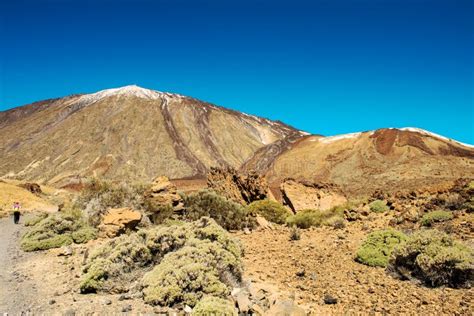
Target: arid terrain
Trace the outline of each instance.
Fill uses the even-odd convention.
[[[0,267],[0,314],[21,315],[287,315],[474,315],[474,147],[416,128],[392,128],[328,137],[307,134],[283,123],[240,113],[184,96],[129,86],[100,92],[43,101],[0,113]],[[20,201],[22,216],[18,225],[12,222],[12,204]]]

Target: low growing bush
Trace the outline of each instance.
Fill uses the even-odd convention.
[[[377,213],[381,213],[385,212],[389,210],[389,208],[384,201],[380,200],[375,200],[369,204],[369,207],[371,211]]]
[[[225,198],[212,191],[207,190],[203,190],[184,197],[184,205],[186,212],[184,217],[189,220],[196,220],[205,216],[213,218],[218,224],[228,230],[235,229],[241,229],[247,227],[251,227],[255,226],[255,221],[253,217],[249,215],[247,210],[241,205]]]
[[[421,218],[421,224],[424,226],[430,226],[434,223],[437,222],[441,222],[449,220],[453,218],[453,214],[451,212],[440,210],[436,210],[438,211],[433,211],[426,214]]]
[[[419,279],[429,286],[437,286],[446,285],[457,288],[460,287],[471,287],[474,280],[474,250],[470,247],[462,244],[446,234],[437,230],[422,230],[414,234],[405,242],[395,248],[389,260],[388,271],[396,274],[401,277],[406,279],[415,278]]]
[[[218,297],[210,296],[206,296],[198,302],[198,303],[194,308],[191,315],[194,316],[205,316],[216,315],[223,316],[236,316],[238,315],[233,304],[227,300]]]
[[[369,234],[356,253],[356,261],[369,266],[373,266],[386,267],[388,263],[391,254],[395,246],[396,246],[407,239],[406,235],[396,230],[389,229],[387,230],[376,231]]]
[[[96,237],[96,233],[95,229],[89,226],[79,211],[70,211],[68,212],[53,213],[32,225],[30,230],[23,235],[20,244],[23,250],[28,251],[44,250],[63,246],[71,244],[73,241],[77,243],[84,243]]]
[[[44,219],[48,216],[48,213],[41,213],[37,215],[36,215],[32,218],[26,221],[24,225],[27,226],[34,226]]]
[[[323,225],[337,227],[344,224],[343,210],[338,208],[334,208],[326,211],[312,210],[311,209],[298,211],[297,213],[288,217],[286,221],[287,225],[305,229],[313,226],[318,227]]]
[[[80,286],[83,293],[104,291],[111,292],[125,292],[130,290],[130,285],[133,281],[142,279],[141,284],[144,298],[147,303],[171,306],[182,303],[193,306],[206,295],[221,297],[227,296],[232,288],[239,285],[242,275],[241,249],[238,243],[221,227],[213,220],[205,216],[199,220],[191,223],[181,223],[171,226],[158,226],[127,235],[123,235],[101,246],[92,252],[85,265],[83,278]],[[152,266],[152,270],[143,275]]]
[[[269,221],[279,224],[284,224],[287,218],[292,215],[292,212],[276,201],[266,200],[253,201],[247,208],[250,214],[255,215],[260,215]]]

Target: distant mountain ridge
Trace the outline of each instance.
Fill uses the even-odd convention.
[[[415,187],[421,183],[433,183],[463,177],[474,177],[474,147],[418,128],[394,128],[326,137],[308,134],[283,123],[239,112],[181,95],[146,89],[133,85],[86,94],[81,94],[37,102],[0,113],[0,176],[41,182],[62,186],[86,177],[98,176],[116,180],[149,181],[159,174],[173,178],[204,178],[210,167],[232,167],[244,171],[255,170],[266,176],[275,189],[286,177],[313,182],[329,182],[337,184],[351,194],[387,186],[395,188]]]
[[[382,188],[386,191],[393,191],[417,188],[421,185],[428,185],[457,179],[463,177],[474,179],[474,147],[427,131],[415,128],[389,128],[378,130],[327,137],[313,136],[302,137],[278,154],[273,155],[272,144],[259,149],[256,154],[242,165],[244,170],[258,170],[260,174],[264,174],[276,189],[284,179],[289,178],[317,183],[322,182],[334,183],[340,186],[348,194],[361,194]]]

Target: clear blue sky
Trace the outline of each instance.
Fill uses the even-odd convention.
[[[329,135],[387,127],[417,126],[474,145],[474,9],[472,0],[350,0],[278,1],[274,0],[206,1],[170,0],[166,1],[8,0],[0,3],[0,110],[44,99],[76,93],[85,93],[131,84],[153,89],[180,93],[241,111],[283,121],[308,132]]]

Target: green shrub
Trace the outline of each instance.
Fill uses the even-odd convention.
[[[236,316],[238,315],[235,309],[233,304],[227,300],[217,297],[210,296],[206,296],[198,302],[198,303],[194,308],[192,312],[192,316]]]
[[[458,242],[448,235],[437,230],[422,230],[414,234],[405,242],[395,248],[389,260],[388,271],[408,279],[413,277],[421,280],[426,284],[430,286],[436,286],[447,285],[453,287],[471,287],[474,280],[474,253],[473,249]]]
[[[326,211],[312,210],[310,209],[298,211],[297,213],[288,217],[286,221],[287,225],[294,226],[305,229],[313,226],[317,227],[325,225],[330,226],[336,227],[342,223],[344,226],[344,219],[342,213],[344,211],[338,208],[334,208]]]
[[[438,211],[433,211],[428,213],[422,216],[421,223],[424,226],[430,226],[434,223],[437,222],[441,222],[449,220],[453,218],[453,214],[451,212],[440,210],[436,210]]]
[[[68,212],[54,213],[50,214],[46,217],[39,221],[34,226],[22,236],[20,244],[23,250],[28,251],[44,250],[63,246],[71,244],[72,242],[81,243],[86,242],[91,239],[95,238],[95,230],[89,227],[85,220],[78,211],[69,211]]]
[[[165,256],[163,260],[150,272],[146,274],[143,279],[145,302],[156,305],[172,306],[178,303],[194,306],[203,296],[208,295],[224,297],[230,294],[230,290],[234,284],[228,281],[228,277],[223,277],[226,273],[230,276],[241,275],[241,265],[240,258],[223,248],[219,244],[206,240],[192,240],[187,245],[180,249]]]
[[[250,216],[245,208],[239,204],[225,198],[212,191],[207,190],[203,190],[196,193],[189,195],[184,198],[184,204],[186,211],[185,218],[189,220],[196,220],[205,216],[213,218],[216,222],[227,230],[234,229],[241,229],[247,227],[251,227],[255,226],[255,222],[254,218]]]
[[[396,230],[389,229],[387,230],[383,230],[370,233],[357,251],[356,256],[356,261],[371,266],[375,266],[386,267],[390,256],[395,246],[406,240],[406,235]]]
[[[63,235],[59,235],[51,233],[51,234],[46,233],[44,234],[34,236],[37,238],[23,238],[21,242],[21,246],[24,251],[32,251],[45,250],[54,248],[58,248],[72,244],[72,239],[69,234]]]
[[[85,266],[83,269],[84,275],[80,285],[81,293],[87,293],[96,292],[99,290],[105,290],[109,292],[126,292],[130,283],[136,279],[136,275],[133,273],[138,267],[143,267],[152,262],[152,255],[150,251],[146,246],[142,237],[137,234],[131,234],[129,235],[122,235],[115,239],[113,239],[93,251],[89,257]]]
[[[282,205],[276,201],[266,200],[260,200],[251,203],[247,208],[250,214],[255,215],[260,215],[269,221],[279,224],[284,224],[286,220],[293,213],[287,209]]]
[[[385,212],[389,210],[389,208],[384,201],[380,200],[375,200],[369,204],[369,207],[372,212],[381,213]]]
[[[468,186],[467,184],[468,189],[473,190],[474,190],[474,181],[470,181],[472,182],[469,182]]]
[[[26,221],[24,225],[27,226],[34,226],[40,222],[48,216],[48,213],[41,213]]]
[[[204,217],[199,220],[191,223],[181,223],[171,226],[158,226],[127,235],[123,235],[104,244],[93,251],[86,262],[80,287],[82,293],[105,291],[110,292],[126,292],[134,281],[143,277],[142,282],[143,292],[146,302],[153,304],[158,304],[171,306],[183,302],[193,307],[204,295],[210,295],[223,297],[229,293],[230,289],[241,281],[242,274],[241,251],[240,245],[221,227],[212,219]],[[144,271],[154,268],[143,276]]]
[[[94,228],[89,226],[85,226],[73,232],[72,231],[71,236],[74,242],[79,244],[88,242],[89,241],[97,238],[97,230]]]

